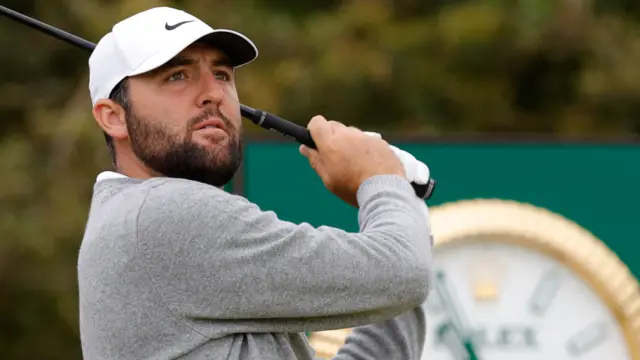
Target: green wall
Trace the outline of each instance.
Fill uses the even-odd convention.
[[[406,150],[429,165],[433,176],[438,182],[436,192],[428,204],[433,205],[464,199],[483,198],[499,198],[527,202],[561,214],[582,226],[604,241],[630,268],[636,277],[640,279],[640,243],[637,206],[640,202],[640,167],[636,165],[640,159],[640,144],[509,143],[396,143],[395,145]],[[299,153],[297,144],[285,142],[252,141],[246,147],[242,189],[236,189],[266,210],[274,210],[281,219],[297,222],[308,222],[314,225],[330,225],[357,231],[356,210],[344,204],[326,190],[306,161]]]

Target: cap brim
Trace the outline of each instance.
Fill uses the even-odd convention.
[[[226,54],[234,68],[248,64],[257,58],[258,54],[258,50],[251,40],[239,33],[231,30],[221,29],[217,29],[203,33],[193,33],[170,46],[166,46],[160,51],[150,57],[131,72],[128,76],[133,76],[145,73],[153,70],[163,65],[189,46],[197,42],[202,42],[217,48]]]
[[[223,51],[229,58],[233,67],[239,67],[253,61],[258,56],[258,51],[254,44],[250,40],[240,33],[231,30],[219,29],[211,33],[204,36],[196,41],[206,43]]]

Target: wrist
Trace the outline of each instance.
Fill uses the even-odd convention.
[[[362,181],[356,193],[357,202],[360,206],[372,196],[382,191],[395,190],[409,193],[414,197],[413,189],[410,183],[403,175],[395,174],[377,174],[369,177]]]

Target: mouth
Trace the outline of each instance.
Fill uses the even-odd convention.
[[[204,121],[200,122],[194,127],[194,131],[197,131],[213,129],[213,130],[217,129],[222,130],[226,132],[226,127],[224,123],[221,119],[217,118],[211,118]]]

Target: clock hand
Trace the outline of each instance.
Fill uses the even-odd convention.
[[[449,350],[453,356],[453,359],[458,360],[468,360],[468,352],[465,346],[463,341],[460,336],[461,335],[457,328],[455,330],[453,323],[449,321],[439,328],[437,336],[442,342]]]
[[[435,289],[442,301],[442,304],[445,308],[451,319],[452,324],[452,328],[457,334],[469,356],[469,360],[480,360],[478,356],[472,341],[469,330],[469,327],[466,323],[462,309],[454,302],[453,297],[446,283],[446,276],[444,272],[438,271],[436,275]]]
[[[443,333],[440,334],[444,344],[448,347],[455,359],[460,360],[479,360],[472,342],[468,336],[464,336],[463,332],[459,326],[454,325],[453,321],[450,320],[447,326],[442,329]]]

